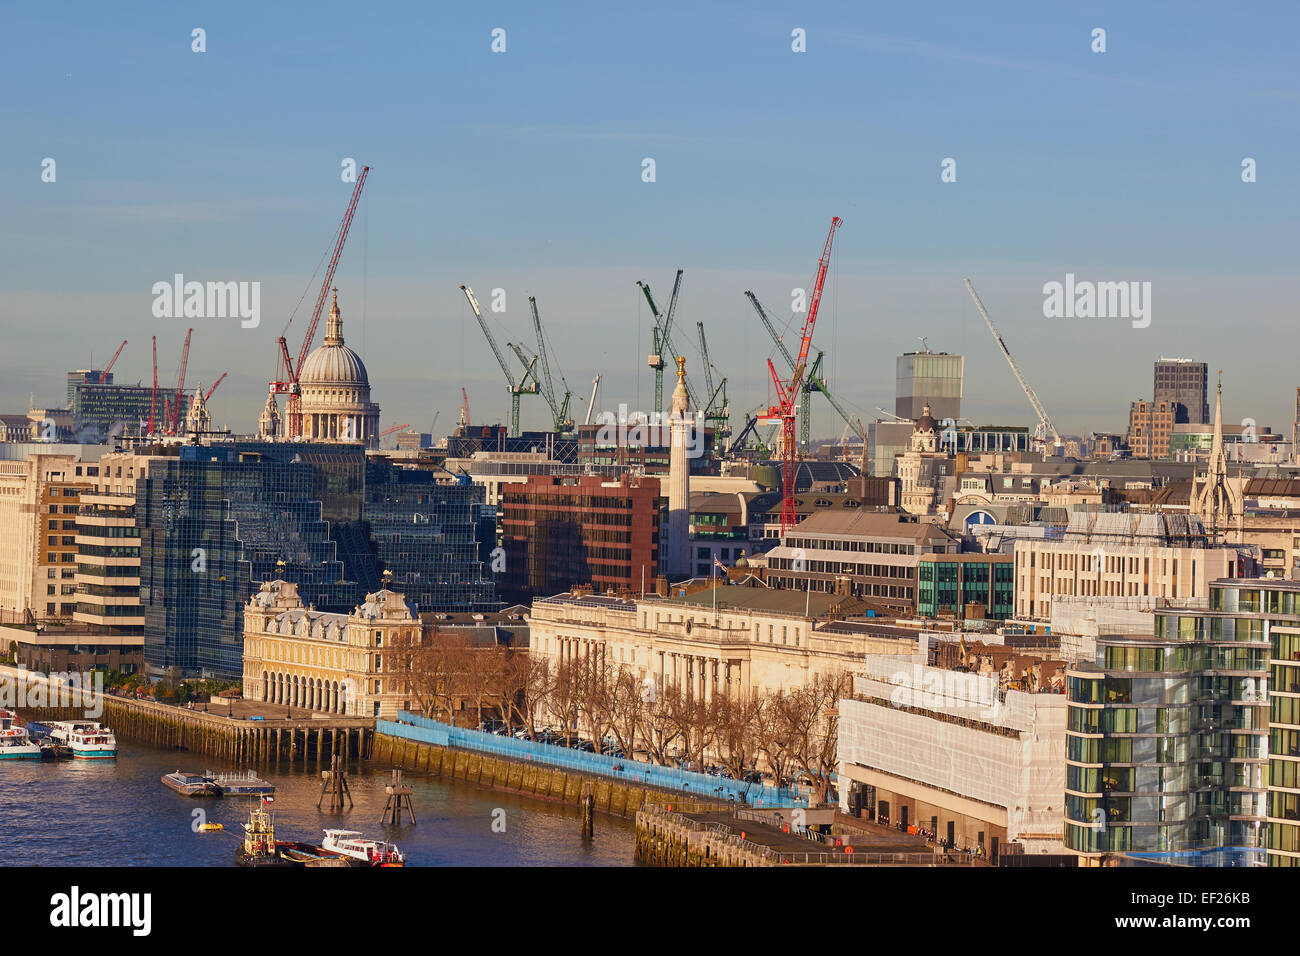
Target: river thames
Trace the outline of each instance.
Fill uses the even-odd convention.
[[[172,771],[241,770],[245,768],[182,751],[166,751],[120,740],[117,760],[2,761],[0,769],[0,866],[232,866],[252,798],[202,799],[183,797],[164,787],[159,777]],[[391,827],[379,824],[391,771],[364,770],[348,775],[354,806],[338,815],[316,810],[321,784],[318,769],[311,763],[287,769],[261,768],[259,775],[276,785],[274,808],[278,839],[319,843],[327,826],[355,829],[371,838],[392,840],[404,851],[409,866],[635,866],[633,821],[597,814],[594,839],[581,839],[578,809],[410,772],[403,779],[412,787],[416,826]],[[203,819],[225,825],[224,832],[198,833],[193,827]],[[493,822],[496,809],[504,810],[505,832],[494,832]]]

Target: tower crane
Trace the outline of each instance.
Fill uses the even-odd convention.
[[[652,330],[654,351],[648,358],[648,365],[655,370],[655,412],[663,413],[663,380],[666,361],[664,355],[675,356],[679,354],[673,345],[670,336],[684,270],[678,269],[676,274],[667,314],[660,316],[649,286],[641,280],[636,283],[641,288],[649,305],[654,322]],[[700,408],[689,377],[685,376],[685,381],[689,402],[692,408]]]
[[[803,385],[799,412],[800,424],[800,451],[806,453],[810,443],[811,415],[811,393],[815,391],[822,393],[842,420],[865,442],[866,438],[865,430],[858,419],[850,417],[830,391],[821,372],[823,353],[819,352]],[[794,360],[764,309],[752,291],[746,291],[745,295],[749,298],[762,323],[778,349],[791,372],[794,368]]]
[[[529,300],[538,348],[537,356],[540,361],[543,377],[543,396],[552,411],[554,431],[558,434],[573,431],[573,422],[568,415],[571,393],[561,372],[561,382],[564,388],[563,399],[558,401],[555,393],[543,331],[535,297],[530,296]]]
[[[182,411],[182,402],[187,365],[193,328],[190,328],[187,333],[182,350],[175,393],[170,408],[170,418],[168,424],[168,434],[179,434],[180,426]]]
[[[973,286],[970,279],[963,279],[966,288],[1003,354],[1038,418],[1038,423],[1035,430],[1035,443],[1045,445],[1049,435],[1054,446],[1058,448],[1063,444],[1060,436],[1033,389],[1024,378]]]
[[[463,284],[458,286],[465,295],[476,318],[506,378],[511,398],[511,408],[509,430],[509,437],[519,437],[520,396],[524,394],[538,394],[538,386],[535,371],[536,358],[530,362],[516,349],[516,353],[526,368],[522,379],[516,380],[483,317],[477,300],[469,286]],[[532,377],[532,385],[527,383]],[[511,342],[506,344],[513,348]]]
[[[696,321],[700,347],[704,370],[706,391],[708,398],[704,405],[704,417],[706,424],[712,424],[715,430],[715,438],[730,436],[729,415],[729,405],[726,394],[727,377],[723,377],[715,388],[713,377],[713,367],[709,353],[703,322]]]
[[[280,336],[277,341],[278,349],[276,380],[268,385],[272,394],[287,393],[285,421],[285,435],[290,438],[299,437],[302,431],[301,391],[298,375],[311,349],[325,303],[370,167],[365,165],[356,181],[347,209],[339,227],[332,255],[322,282],[311,320],[299,352],[296,365],[291,361],[285,336]]]
[[[118,348],[112,358],[101,372],[98,378],[98,383],[104,385],[110,372],[127,343],[125,339]]]
[[[587,413],[585,418],[584,425],[590,425],[593,412],[598,392],[601,379],[601,375],[597,374],[593,380],[593,387]]]
[[[155,434],[155,420],[157,389],[157,357],[156,334],[152,339],[153,363],[153,383],[151,395],[151,405],[149,425],[149,435]]]
[[[770,358],[767,363],[778,400],[777,404],[769,407],[764,417],[769,420],[779,418],[783,433],[783,467],[782,474],[783,494],[781,518],[781,532],[783,536],[793,528],[797,520],[795,501],[795,426],[796,404],[803,381],[816,320],[818,314],[835,232],[843,221],[838,217],[833,217],[819,262],[809,307],[803,326],[799,352],[788,383],[779,376]]]
[[[207,391],[203,398],[204,404],[208,401],[217,388],[222,382],[227,377],[228,373],[223,372],[213,385]]]

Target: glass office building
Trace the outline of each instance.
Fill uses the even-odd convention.
[[[1207,864],[1263,864],[1270,811],[1270,667],[1276,652],[1273,622],[1259,613],[1261,581],[1213,583],[1208,610],[1156,610],[1152,636],[1103,636],[1098,639],[1096,664],[1071,667],[1066,677],[1069,702],[1066,757],[1065,844],[1081,854],[1131,853]]]
[[[910,352],[897,357],[896,368],[896,388],[895,415],[914,421],[920,418],[924,407],[929,406],[931,416],[941,423],[948,418],[957,421],[961,416],[961,402],[963,390],[964,366],[963,356],[939,352]]]
[[[383,459],[367,462],[363,514],[379,568],[391,572],[390,587],[401,592],[423,612],[492,612],[501,607],[490,571],[491,550],[495,543],[495,509],[485,505],[485,488],[468,482],[439,480],[431,470],[399,467]]]
[[[1014,559],[1009,555],[974,553],[919,558],[917,568],[917,615],[924,617],[938,617],[942,613],[964,619],[969,606],[979,605],[984,608],[984,618],[1003,620],[1014,614]]]
[[[347,578],[315,487],[321,479],[313,466],[302,461],[268,457],[240,445],[183,447],[179,458],[151,461],[147,476],[137,480],[136,520],[140,531],[140,588],[144,619],[144,655],[146,666],[155,671],[176,667],[185,672],[235,679],[242,673],[243,606],[260,583],[280,577],[297,584],[304,599],[322,610],[349,612],[364,599],[364,588]]]

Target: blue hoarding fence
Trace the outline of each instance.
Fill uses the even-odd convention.
[[[377,732],[425,743],[495,755],[515,760],[603,776],[631,784],[637,784],[690,795],[747,804],[754,807],[808,806],[808,796],[789,788],[771,786],[606,755],[574,750],[565,747],[457,727],[401,710],[396,721],[377,720]]]

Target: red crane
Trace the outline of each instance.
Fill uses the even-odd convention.
[[[397,432],[410,428],[410,424],[403,424],[401,425],[394,426],[382,431],[377,438],[381,439]]]
[[[182,414],[183,396],[188,356],[193,328],[190,328],[187,332],[182,351],[175,394],[171,407],[171,419],[169,423],[169,434],[179,434]]]
[[[285,337],[281,336],[278,341],[280,353],[277,357],[277,380],[270,383],[270,392],[275,393],[288,393],[285,418],[285,436],[291,438],[299,436],[302,430],[301,394],[298,378],[298,373],[310,352],[324,306],[370,166],[365,166],[358,177],[345,215],[340,225],[332,256],[322,283],[311,321],[298,356],[296,365],[291,362]]]
[[[780,379],[770,358],[767,363],[778,401],[766,411],[765,420],[780,419],[783,429],[783,468],[782,473],[783,495],[781,518],[781,532],[783,536],[797,523],[794,492],[795,488],[795,452],[796,446],[795,417],[802,379],[804,374],[828,266],[835,230],[843,223],[839,217],[833,217],[822,254],[819,260],[813,292],[803,326],[800,348],[788,386]]]
[[[461,424],[465,426],[469,425],[471,421],[466,388],[462,386],[462,394],[463,398],[462,409],[462,419]]]
[[[149,435],[155,434],[155,417],[157,390],[157,357],[156,336],[153,336],[153,384],[151,396],[151,410],[149,424]]]
[[[110,361],[100,373],[98,381],[99,384],[104,384],[112,368],[120,355],[126,344],[129,344],[124,340]]]
[[[209,400],[216,389],[227,376],[229,374],[224,372],[222,374],[205,394],[203,399],[205,403]]]

